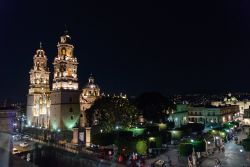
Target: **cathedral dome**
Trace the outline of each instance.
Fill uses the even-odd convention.
[[[93,74],[91,74],[88,80],[88,82],[85,87],[85,88],[98,89],[99,89],[99,86],[98,85],[94,83],[94,77],[91,75]]]
[[[233,94],[230,93],[224,98],[224,102],[236,102],[239,100],[235,97],[231,95]]]

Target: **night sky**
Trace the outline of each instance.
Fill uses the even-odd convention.
[[[250,0],[238,1],[234,0],[186,1],[166,0],[161,2],[153,1],[122,1],[118,0],[110,1],[95,1],[91,0],[87,1],[81,0],[77,1],[61,0],[40,1],[0,0],[0,32],[1,38],[0,42],[1,56],[0,66],[1,70],[0,99],[8,98],[25,101],[29,83],[29,71],[32,66],[33,56],[41,41],[48,57],[51,72],[53,72],[52,62],[57,53],[56,45],[64,31],[66,25],[75,47],[75,55],[79,60],[78,72],[80,88],[84,86],[90,73],[94,74],[96,81],[104,92],[115,93],[123,92],[129,95],[138,95],[146,91],[158,91],[164,94],[201,92],[250,91]]]

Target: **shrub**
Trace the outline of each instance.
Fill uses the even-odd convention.
[[[188,156],[192,153],[193,145],[189,143],[181,143],[179,146],[179,152],[181,156]]]

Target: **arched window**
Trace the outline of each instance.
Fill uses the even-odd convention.
[[[64,48],[62,48],[62,55],[65,55],[66,53],[66,49]]]

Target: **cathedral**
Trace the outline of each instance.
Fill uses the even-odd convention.
[[[85,112],[94,102],[100,95],[100,90],[99,86],[95,84],[93,75],[90,76],[86,85],[81,91],[79,87],[77,71],[78,61],[74,54],[74,47],[71,42],[71,38],[66,30],[64,35],[61,36],[57,46],[57,54],[54,59],[53,66],[54,66],[52,86],[50,90],[50,72],[47,63],[47,57],[41,43],[39,50],[38,48],[33,58],[33,66],[29,72],[30,78],[29,91],[27,97],[27,120],[28,126],[37,127],[54,130],[72,130],[75,126],[87,127],[88,123]]]

